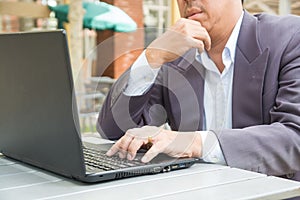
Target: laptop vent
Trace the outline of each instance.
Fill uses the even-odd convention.
[[[136,176],[147,174],[151,173],[151,170],[147,169],[143,169],[145,170],[140,170],[125,172],[121,172],[117,173],[115,178],[118,179],[127,177]]]

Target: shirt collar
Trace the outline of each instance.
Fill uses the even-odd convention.
[[[233,62],[234,62],[235,56],[236,47],[239,33],[240,31],[242,20],[244,15],[244,11],[243,11],[232,32],[229,39],[228,40],[225,46],[225,48],[228,48],[229,49],[230,57],[232,61]]]

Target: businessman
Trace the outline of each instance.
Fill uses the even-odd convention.
[[[274,16],[266,14],[252,15],[245,11],[240,0],[177,0],[181,17],[173,26],[149,45],[129,70],[122,75],[112,88],[99,115],[97,129],[103,137],[119,141],[106,153],[110,155],[118,154],[122,158],[133,159],[138,149],[148,144],[150,148],[142,159],[143,162],[148,162],[159,153],[163,152],[175,157],[199,157],[207,161],[267,174],[285,177],[300,181],[300,18],[295,16]],[[163,128],[166,122],[171,129]]]

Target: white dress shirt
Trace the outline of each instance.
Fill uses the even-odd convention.
[[[202,158],[204,161],[222,164],[226,164],[220,145],[214,133],[208,130],[218,130],[226,128],[232,128],[232,86],[234,67],[236,45],[243,17],[243,13],[242,13],[229,39],[226,44],[222,54],[222,59],[225,66],[224,70],[220,73],[214,62],[209,57],[206,51],[202,53],[196,52],[195,59],[203,65],[205,69],[204,92],[204,131],[198,131],[202,138],[203,152]],[[127,87],[125,89],[124,93],[129,96],[139,96],[146,92],[154,82],[159,70],[160,69],[152,69],[147,60],[144,51],[132,66]]]

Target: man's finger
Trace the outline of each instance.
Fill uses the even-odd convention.
[[[204,34],[203,35],[203,31],[201,35],[196,35],[192,37],[196,39],[198,40],[201,40],[204,44],[206,50],[209,51],[211,47],[211,39],[209,35],[206,31],[206,29]]]
[[[117,149],[117,144],[115,144],[107,151],[106,155],[109,156],[111,156],[117,153],[119,149],[118,147]]]
[[[205,49],[205,46],[203,42],[204,41],[198,40],[193,38],[193,44],[194,42],[193,47],[198,49],[201,54]]]
[[[144,143],[144,141],[143,140],[135,139],[137,138],[133,139],[129,146],[128,145],[127,159],[129,160],[133,160],[135,157],[137,152]]]
[[[153,145],[146,153],[142,158],[141,161],[144,163],[146,163],[150,161],[156,156],[163,151],[158,147],[160,146],[159,143],[157,143]]]
[[[206,50],[209,51],[211,47],[211,39],[206,29],[206,28],[203,27],[200,22],[191,18],[189,18],[188,23],[192,25],[194,27],[191,29],[192,35],[192,37],[199,40],[203,41],[204,45]]]
[[[130,144],[133,138],[131,135],[125,135],[117,141],[108,151],[106,154],[106,155],[111,156],[115,154],[120,151],[122,151],[122,153],[125,151],[127,151],[128,147]]]

